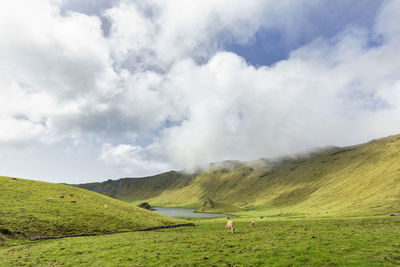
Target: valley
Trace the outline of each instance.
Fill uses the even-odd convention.
[[[347,265],[391,266],[400,264],[400,195],[400,134],[353,146],[340,148],[329,147],[312,153],[270,160],[264,159],[252,162],[227,161],[215,164],[191,174],[173,171],[145,178],[126,178],[98,183],[76,185],[56,184],[10,177],[0,177],[0,266],[52,266],[56,265],[77,266],[115,265],[122,266],[279,266],[294,265],[298,266]],[[186,208],[199,212],[224,213],[219,218],[195,218],[189,213],[185,213],[178,218],[173,218],[137,207],[138,203],[149,202],[153,207]],[[235,220],[235,234],[226,230],[224,226],[229,219]],[[169,229],[156,229],[179,224],[195,226]],[[145,228],[152,231],[136,231]]]

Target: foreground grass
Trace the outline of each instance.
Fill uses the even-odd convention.
[[[257,219],[255,227],[250,229],[249,219],[236,219],[237,232],[232,235],[224,229],[225,219],[195,221],[198,226],[153,231],[118,234],[105,236],[70,238],[32,242],[16,245],[0,247],[0,266],[34,265],[39,266],[70,265],[101,266],[183,266],[237,266],[293,265],[297,266],[312,265],[318,266],[341,265],[400,265],[400,217],[374,218],[291,220],[280,220],[268,221],[264,219]]]

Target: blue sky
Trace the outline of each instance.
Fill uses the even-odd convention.
[[[302,29],[300,29],[295,34],[289,33],[279,28],[262,28],[258,30],[250,41],[244,44],[230,43],[224,45],[224,50],[231,51],[245,58],[248,63],[256,66],[263,65],[269,66],[281,60],[286,60],[289,56],[290,52],[311,42],[317,38],[330,39],[335,39],[336,35],[343,31],[347,27],[358,27],[366,29],[370,32],[375,20],[378,11],[383,2],[381,1],[368,0],[366,1],[323,1],[324,5],[306,10],[304,14],[300,14],[305,18],[301,25]],[[376,43],[374,36],[371,36],[371,45]]]
[[[0,3],[0,129],[0,175],[15,176],[49,181],[74,183],[105,180],[111,178],[144,176],[170,170],[192,170],[210,163],[229,159],[252,160],[290,155],[330,145],[344,146],[359,143],[400,132],[400,59],[397,51],[400,43],[399,1],[392,1],[264,0],[245,1],[211,0],[194,1],[74,0],[17,0]]]

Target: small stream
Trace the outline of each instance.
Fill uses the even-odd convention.
[[[156,212],[167,216],[174,217],[183,217],[204,218],[209,218],[228,217],[230,216],[225,214],[211,213],[197,213],[196,214],[195,209],[179,208],[172,208],[156,207],[152,207],[156,210],[153,212]]]

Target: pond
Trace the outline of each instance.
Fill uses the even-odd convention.
[[[156,207],[152,207],[156,210],[153,212],[156,212],[167,216],[174,217],[183,217],[204,218],[213,218],[224,217],[228,216],[229,217],[230,216],[225,214],[209,213],[197,213],[196,214],[195,209],[179,208],[172,208]]]

